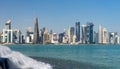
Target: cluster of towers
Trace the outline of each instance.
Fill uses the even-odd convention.
[[[7,43],[7,44],[11,43],[9,44],[14,43],[20,43],[18,44],[23,43],[23,36],[20,30],[18,29],[12,29],[11,26],[11,20],[8,20],[5,24],[5,28],[3,30],[0,35],[0,43]]]
[[[99,24],[98,32],[94,31],[94,24],[92,22],[88,22],[84,25],[80,25],[80,22],[76,22],[75,25],[76,26],[71,27],[70,26],[68,30],[64,30],[64,32],[60,33],[53,33],[53,32],[51,29],[50,31],[46,28],[45,27],[41,29],[39,29],[38,20],[38,18],[35,18],[34,25],[34,30],[33,32],[31,27],[30,27],[27,29],[26,36],[22,35],[22,32],[20,30],[16,29],[11,29],[11,20],[9,20],[5,23],[5,27],[0,35],[0,42],[3,43],[18,43],[18,44],[22,43],[26,43],[41,44],[60,44],[58,43],[63,44],[119,44],[120,42],[120,38],[117,33],[118,32],[108,32],[106,28],[102,28]]]
[[[67,39],[69,39],[69,43],[73,44],[77,43],[88,44],[93,44],[94,43],[93,36],[93,25],[94,27],[93,23],[89,22],[85,25],[80,26],[80,22],[76,22],[75,26],[75,30],[74,27],[70,27],[68,31],[69,31],[68,34],[69,38]]]

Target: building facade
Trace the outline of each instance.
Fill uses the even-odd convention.
[[[39,38],[39,31],[38,22],[38,18],[35,18],[34,31],[33,43],[36,44],[40,43]]]
[[[68,35],[69,43],[73,43],[74,30],[74,27],[70,27],[68,31]]]
[[[94,27],[93,23],[89,22],[88,22],[86,26],[86,44],[92,44],[94,40],[93,35],[93,25]]]
[[[80,40],[80,22],[76,22],[75,29],[76,27],[76,42],[79,42]]]
[[[86,28],[87,26],[86,25],[82,25],[81,27],[82,31],[82,43],[85,44],[87,40],[86,37],[87,39],[86,32]]]
[[[27,30],[26,35],[26,41],[24,42],[28,43],[32,43],[33,41],[34,34],[31,27],[30,26]]]
[[[106,28],[103,28],[102,31],[102,36],[101,40],[102,38],[102,43],[105,44],[109,43],[108,42],[108,33]]]

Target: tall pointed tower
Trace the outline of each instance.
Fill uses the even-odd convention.
[[[36,16],[35,20],[34,29],[34,34],[33,43],[36,44],[40,43],[39,40],[39,31],[38,22],[38,18]]]

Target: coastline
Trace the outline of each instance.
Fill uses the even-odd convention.
[[[120,44],[17,44],[11,43],[8,43],[4,44],[0,44],[0,45],[5,46],[13,46],[16,45],[14,46],[19,45],[29,46],[27,45],[32,46],[34,45],[39,46],[37,45],[42,46],[48,46],[46,45],[51,46],[51,45],[58,46],[103,46],[101,45],[106,46],[110,46],[115,45],[120,46]]]
[[[101,66],[93,65],[89,63],[78,62],[76,61],[68,60],[53,58],[48,58],[40,57],[36,57],[28,56],[38,61],[40,61],[51,64],[53,67],[53,69],[109,69],[109,67]]]

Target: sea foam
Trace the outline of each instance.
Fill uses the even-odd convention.
[[[52,69],[52,66],[50,64],[42,62],[39,61],[39,62],[31,58],[24,55],[19,52],[13,51],[9,48],[5,46],[0,46],[0,57],[4,58],[8,58],[8,61],[9,69]]]

